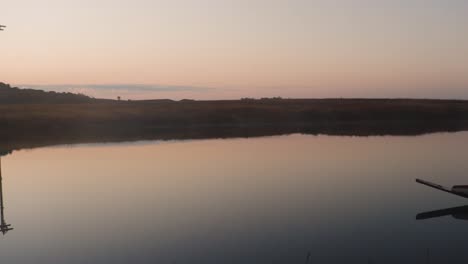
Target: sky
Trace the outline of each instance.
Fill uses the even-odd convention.
[[[0,23],[9,26],[0,33],[0,81],[17,86],[51,90],[81,92],[91,96],[111,98],[118,96],[130,99],[157,98],[233,99],[244,97],[266,97],[279,96],[288,98],[361,97],[380,97],[447,98],[468,99],[468,0],[437,0],[281,0],[166,0],[0,0]]]

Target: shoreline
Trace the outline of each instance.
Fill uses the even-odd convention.
[[[186,100],[176,101],[162,99],[135,101],[123,101],[95,99],[82,95],[16,88],[0,83],[0,154],[18,149],[49,145],[81,143],[115,142],[143,140],[198,139],[270,136],[296,133],[353,136],[416,135],[438,132],[454,132],[468,130],[468,101],[458,100],[414,99],[290,99],[274,98],[207,101]]]

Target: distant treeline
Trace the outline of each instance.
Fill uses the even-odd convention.
[[[46,103],[78,103],[89,102],[94,99],[87,96],[80,94],[66,93],[48,92],[40,90],[30,89],[22,89],[16,88],[4,83],[0,83],[0,104],[21,104],[25,103],[29,104]]]
[[[459,131],[468,129],[468,101],[446,100],[380,99],[287,99],[275,98],[259,100],[250,99],[215,101],[206,101],[184,100],[180,101],[164,100],[125,101],[94,99],[81,95],[17,89],[1,83],[0,93],[0,148],[11,149],[47,144],[60,144],[84,142],[117,141],[144,139],[179,139],[225,137],[244,137],[293,133],[350,135],[410,135],[444,131]]]

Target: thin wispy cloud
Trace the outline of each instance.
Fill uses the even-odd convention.
[[[209,94],[221,93],[228,90],[209,87],[183,86],[159,85],[133,84],[84,84],[80,85],[74,84],[68,85],[66,84],[50,85],[23,84],[18,86],[22,88],[36,89],[48,91],[78,93],[97,98],[115,98],[119,96],[126,99],[143,99],[166,98],[172,99],[195,98],[204,98],[209,97]]]
[[[47,90],[65,90],[84,89],[107,90],[111,90],[132,91],[136,92],[140,91],[145,92],[187,92],[185,91],[200,92],[212,91],[216,88],[201,87],[185,86],[168,86],[154,85],[132,84],[85,84],[83,85],[21,85],[22,88],[42,89]]]

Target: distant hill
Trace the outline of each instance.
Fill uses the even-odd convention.
[[[20,89],[0,82],[0,104],[56,104],[79,103],[84,103],[93,101],[94,99],[84,95],[80,94],[66,93],[48,92],[40,90],[28,89]]]

